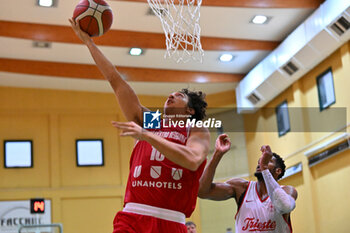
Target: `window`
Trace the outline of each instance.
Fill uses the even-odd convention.
[[[318,96],[319,98],[320,111],[321,111],[327,108],[331,105],[335,103],[335,95],[333,77],[331,68],[327,69],[327,70],[317,77]]]
[[[33,167],[33,154],[32,141],[30,140],[5,140],[4,143],[4,164],[5,168],[28,168]]]
[[[287,101],[283,101],[281,104],[276,107],[276,114],[277,122],[278,134],[280,137],[284,135],[288,132],[290,131],[290,125],[288,108]]]
[[[284,175],[281,179],[284,179],[288,177],[298,173],[302,171],[302,164],[301,162],[293,166],[289,167],[285,170],[285,174]]]
[[[77,140],[76,141],[76,152],[77,166],[103,166],[104,164],[103,147],[103,140],[101,139],[79,139]]]

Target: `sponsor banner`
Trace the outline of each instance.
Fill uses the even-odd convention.
[[[22,201],[0,201],[0,233],[18,233],[18,228],[22,225],[30,225],[47,224],[51,224],[51,200],[45,200],[45,212],[41,214],[30,214],[30,200],[24,200]]]

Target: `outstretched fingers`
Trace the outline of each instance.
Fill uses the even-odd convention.
[[[73,21],[73,18],[70,18],[68,19],[72,27],[75,31],[79,28],[77,28],[77,23],[74,19]]]
[[[82,42],[87,43],[87,42],[92,40],[90,36],[80,28],[79,20],[77,19],[74,20],[73,18],[70,18],[68,19],[70,23],[73,30]]]
[[[131,136],[137,139],[138,139],[142,138],[143,130],[141,127],[134,122],[121,122],[111,121],[111,124],[116,128],[122,131],[120,134],[120,136]]]
[[[130,122],[120,122],[112,121],[111,124],[115,127],[119,129],[131,129],[133,128],[133,124]]]

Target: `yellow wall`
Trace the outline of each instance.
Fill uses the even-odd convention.
[[[291,214],[292,223],[294,232],[321,233],[334,232],[345,233],[349,232],[350,224],[347,220],[350,216],[348,209],[350,202],[349,196],[350,191],[347,187],[350,177],[350,150],[345,151],[310,168],[308,164],[308,158],[304,155],[305,151],[314,148],[328,140],[333,138],[345,131],[349,132],[350,115],[346,114],[346,122],[340,120],[339,115],[332,115],[335,108],[349,108],[350,104],[350,43],[346,43],[316,67],[306,74],[255,114],[247,114],[243,115],[245,132],[244,139],[250,179],[255,179],[253,176],[258,159],[261,155],[260,146],[268,143],[275,152],[283,156],[288,167],[302,162],[303,171],[280,181],[281,184],[294,186],[298,192],[297,208]],[[232,227],[234,233],[234,217],[237,207],[233,199],[220,202],[206,200],[200,200],[202,233],[210,233],[225,232],[227,227]],[[336,103],[326,110],[319,112],[319,108],[316,77],[332,66],[336,97]],[[283,100],[287,100],[290,111],[290,122],[292,131],[281,137],[278,136],[275,109]],[[228,176],[235,176],[236,171],[225,171],[224,167],[237,167],[230,161],[221,161],[225,164],[218,168],[217,175],[222,173]],[[328,124],[333,123],[328,132],[315,132],[317,124]],[[333,132],[343,127],[342,132]],[[293,132],[293,128],[297,128],[299,132]],[[219,179],[224,177],[215,176]]]
[[[256,128],[259,132],[246,133],[246,140],[249,170],[252,177],[260,154],[259,147],[264,144],[269,144],[274,151],[284,157],[288,167],[301,162],[303,166],[302,172],[281,181],[282,184],[289,184],[295,186],[299,195],[296,208],[292,215],[293,228],[295,232],[321,233],[332,232],[349,232],[350,224],[347,220],[350,216],[347,209],[350,205],[349,190],[345,185],[349,183],[350,167],[350,151],[348,150],[311,168],[308,165],[308,159],[303,153],[336,136],[345,131],[349,132],[349,126],[344,122],[337,120],[339,116],[331,116],[331,110],[338,107],[350,108],[350,94],[349,90],[350,84],[350,45],[346,43],[316,67],[309,72],[269,103],[261,110],[254,114],[244,116],[245,127]],[[316,77],[330,67],[333,71],[336,99],[336,103],[328,109],[318,113],[320,118],[317,123],[326,124],[335,121],[332,132],[312,132],[315,124],[315,115],[301,114],[301,116],[290,116],[291,127],[302,124],[304,132],[290,132],[280,138],[276,130],[277,126],[276,119],[273,109],[286,99],[290,108],[299,107],[314,107],[319,108]],[[341,127],[345,128],[339,133],[332,133]],[[349,113],[346,117],[346,122],[350,119]]]
[[[110,120],[124,120],[115,98],[113,94],[71,91],[20,88],[0,87],[0,141],[14,139],[33,139],[34,168],[28,169],[6,169],[0,165],[0,200],[21,200],[36,197],[43,197],[52,201],[52,222],[63,223],[65,233],[83,233],[112,232],[113,227],[112,223],[116,212],[122,209],[125,187],[129,171],[129,159],[135,140],[128,138],[120,138],[118,131],[111,126]],[[76,167],[75,139],[102,138],[104,142],[104,153],[105,165],[101,167]],[[234,92],[230,91],[219,95],[208,95],[207,99],[211,106],[228,105],[234,101]],[[162,107],[166,97],[152,96],[140,96],[141,103],[148,107]],[[197,229],[201,230],[199,204],[190,219],[199,225]],[[3,164],[3,143],[0,143],[0,164]]]
[[[111,232],[113,218],[116,212],[121,209],[124,192],[124,186],[128,171],[128,157],[121,154],[130,154],[132,142],[130,139],[119,139],[118,134],[109,123],[112,120],[122,119],[116,106],[116,102],[112,94],[99,94],[80,92],[59,91],[36,89],[21,89],[1,87],[0,92],[1,105],[0,110],[0,140],[13,139],[33,139],[34,168],[28,169],[5,169],[1,165],[0,170],[0,185],[1,191],[0,200],[21,200],[36,197],[43,197],[52,201],[52,222],[63,222],[65,232]],[[100,138],[104,139],[105,167],[76,167],[75,138]],[[3,155],[0,155],[0,163],[3,164]]]
[[[236,212],[237,206],[234,200],[232,199],[227,200],[223,201],[216,201],[200,199],[201,220],[202,230],[198,233],[226,233],[226,228],[232,228],[234,232],[234,217]]]
[[[28,89],[0,87],[0,141],[12,139],[33,139],[34,168],[28,169],[6,169],[0,165],[0,200],[21,200],[36,197],[43,197],[52,201],[52,222],[63,222],[65,233],[94,232],[112,232],[112,223],[115,213],[122,208],[123,199],[128,172],[129,159],[134,141],[129,138],[119,138],[117,130],[110,125],[110,120],[123,120],[113,94],[47,90],[41,89]],[[104,153],[105,165],[101,167],[76,167],[75,139],[102,138],[104,142]],[[141,96],[142,103],[151,107],[156,106],[162,106],[165,98]],[[0,164],[3,164],[3,144],[0,143]]]
[[[214,178],[214,182],[222,182],[233,177],[244,177],[248,176],[248,164],[246,151],[245,136],[243,129],[243,127],[239,128],[238,125],[243,126],[243,119],[242,115],[237,114],[232,106],[219,109],[217,110],[225,110],[222,112],[217,112],[209,116],[222,120],[224,133],[228,134],[231,140],[231,148],[224,156],[218,165]],[[227,228],[234,229],[234,217],[236,212],[237,206],[233,198],[229,199],[229,200],[217,202],[218,201],[205,200],[201,199],[199,202],[200,209],[201,225],[202,229],[199,233],[216,233],[220,232],[225,233]],[[217,132],[211,132],[211,150],[207,160],[210,160],[215,147],[215,143],[217,136]],[[230,97],[222,95],[222,100]],[[231,125],[237,126],[235,128]]]

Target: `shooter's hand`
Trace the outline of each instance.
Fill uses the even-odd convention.
[[[86,44],[91,41],[92,41],[91,37],[85,32],[81,30],[80,26],[78,21],[74,20],[71,18],[69,18],[69,22],[71,23],[72,28],[81,41]]]
[[[122,130],[121,136],[130,136],[138,140],[143,140],[143,138],[144,134],[148,131],[145,130],[140,126],[134,122],[133,121],[127,122],[119,122],[113,121],[111,122],[114,127],[119,129]]]

